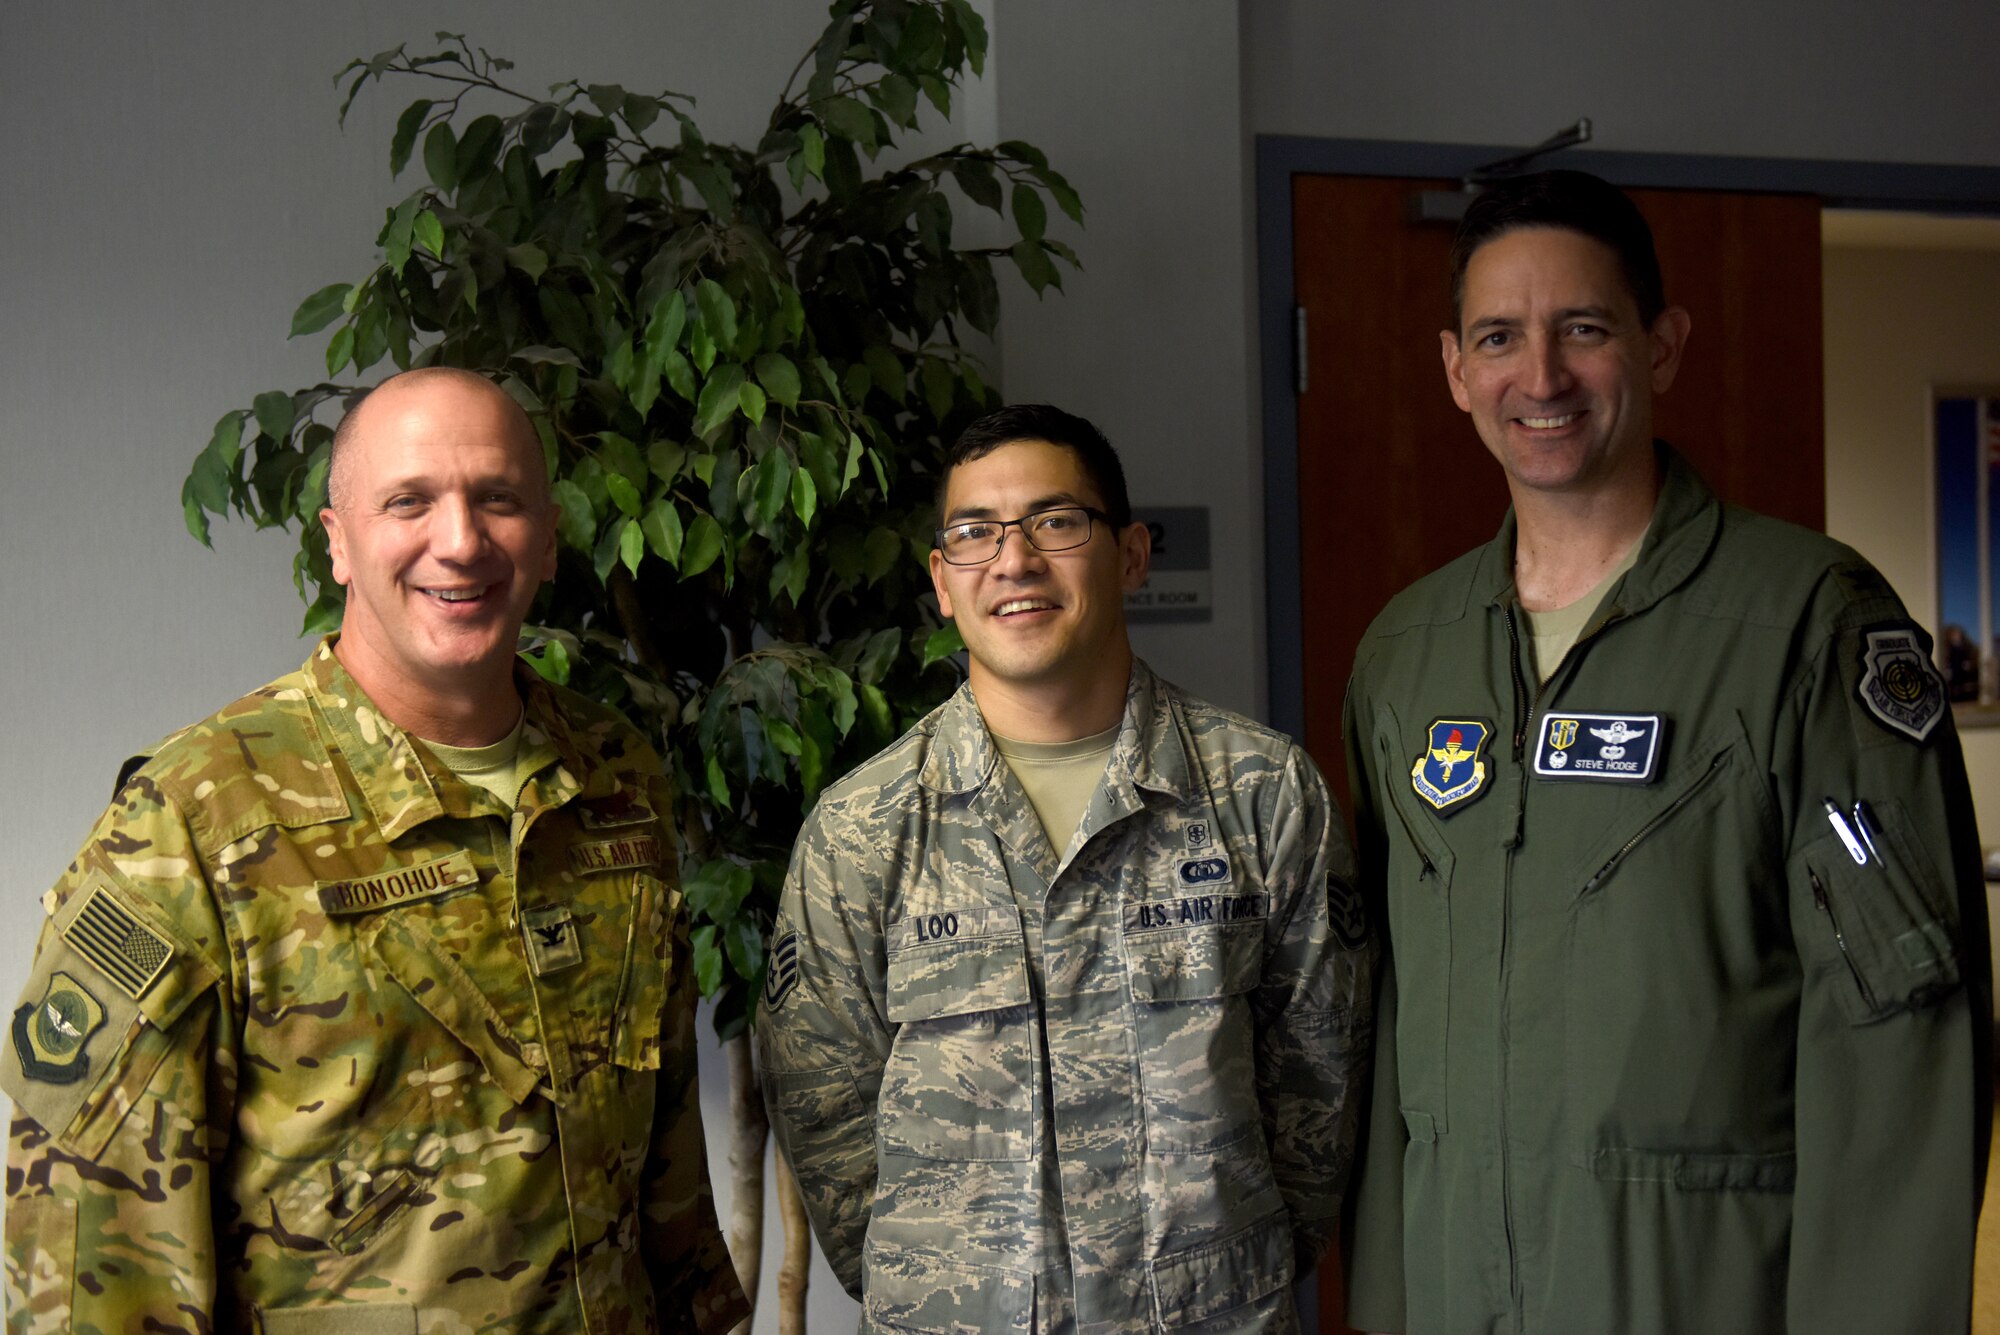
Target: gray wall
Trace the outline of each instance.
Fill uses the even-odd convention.
[[[235,0],[164,9],[80,0],[0,6],[0,255],[7,257],[0,329],[0,635],[21,676],[0,702],[0,733],[12,762],[0,776],[0,992],[25,973],[43,890],[89,826],[124,755],[300,660],[287,537],[219,526],[213,555],[184,536],[177,507],[179,480],[218,415],[261,389],[316,379],[319,340],[283,341],[293,303],[310,289],[362,272],[386,201],[386,136],[409,90],[367,94],[340,134],[330,73],[349,57],[453,27],[518,60],[524,86],[575,75],[693,92],[712,135],[747,137],[824,12],[819,0],[575,0],[557,10],[520,1],[281,5]],[[1253,712],[1262,705],[1262,564],[1248,169],[1253,132],[1526,144],[1582,113],[1597,119],[1601,148],[2000,164],[1989,83],[2000,51],[2000,11],[1985,3],[1656,6],[1420,0],[1396,6],[1299,0],[994,0],[994,73],[951,137],[1019,136],[1040,144],[1086,197],[1085,270],[1044,301],[1010,292],[995,364],[1012,398],[1050,398],[1099,419],[1126,453],[1135,502],[1212,507],[1216,609],[1211,625],[1144,629],[1140,650],[1191,689]],[[853,1310],[823,1277],[815,1285],[815,1329],[844,1329]],[[726,1124],[710,1053],[703,1067],[711,1125]]]

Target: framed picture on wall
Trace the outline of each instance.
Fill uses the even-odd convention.
[[[1932,418],[1938,619],[1935,657],[1959,726],[2000,726],[2000,613],[2000,506],[2000,386],[1983,388],[1943,387],[1933,388]]]

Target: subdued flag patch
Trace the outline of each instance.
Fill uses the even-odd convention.
[[[63,936],[76,951],[105,974],[115,986],[137,1001],[173,958],[173,948],[165,938],[148,927],[100,885],[92,888],[82,908],[63,929]]]

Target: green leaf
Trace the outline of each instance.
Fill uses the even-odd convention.
[[[204,508],[196,494],[196,471],[200,468],[197,462],[196,470],[192,470],[183,485],[182,500],[185,525],[190,533],[206,547],[212,548],[209,523]]]
[[[993,164],[982,159],[960,159],[953,162],[951,170],[955,180],[968,199],[996,213],[1002,210],[1002,195]]]
[[[698,574],[709,568],[722,553],[723,535],[720,527],[711,515],[704,513],[697,515],[688,529],[682,553],[681,571],[683,579]]]
[[[624,436],[612,431],[599,432],[598,456],[608,470],[615,472],[637,487],[644,488],[650,481],[650,470],[638,446]]]
[[[680,398],[691,403],[695,402],[698,390],[694,368],[685,355],[676,349],[669,352],[666,359],[665,370],[667,383]]]
[[[811,472],[803,467],[794,472],[791,481],[791,497],[792,507],[803,525],[810,526],[817,508],[817,485]]]
[[[344,589],[337,587],[316,597],[305,614],[301,630],[301,635],[312,636],[329,634],[341,628],[344,610]]]
[[[739,403],[744,414],[754,425],[762,422],[767,404],[766,395],[760,387],[746,379],[739,389]]]
[[[416,216],[413,227],[413,239],[416,244],[421,245],[435,257],[443,259],[444,233],[441,222],[431,210],[425,209]]]
[[[781,448],[770,452],[755,468],[751,504],[752,516],[759,526],[769,526],[786,503],[794,473],[794,464],[789,454]]]
[[[871,530],[863,545],[863,571],[869,583],[874,584],[893,569],[902,546],[902,540],[894,530],[879,526]]]
[[[1024,240],[1015,244],[1009,252],[1022,276],[1039,295],[1046,287],[1054,286],[1060,288],[1060,277],[1044,248],[1043,243]]]
[[[914,125],[918,90],[916,85],[902,75],[891,73],[881,78],[867,90],[870,101],[893,122],[906,127]]]
[[[219,418],[204,449],[204,453],[220,461],[225,471],[234,471],[242,453],[241,437],[243,418],[240,412],[232,410]],[[289,414],[289,398],[285,406]]]
[[[780,718],[765,716],[761,722],[765,733],[774,749],[785,755],[797,758],[803,749],[802,740],[797,730]]]
[[[1024,241],[1040,241],[1046,232],[1046,207],[1039,192],[1027,182],[1015,182],[1011,197],[1013,217]]]
[[[627,519],[620,534],[620,558],[630,573],[636,575],[646,547],[645,538],[638,520]],[[609,479],[616,483],[623,479]]]
[[[859,657],[856,671],[863,684],[875,684],[881,682],[892,665],[901,645],[901,631],[894,627],[888,627],[870,636]]]
[[[386,263],[392,272],[400,274],[407,263],[410,253],[415,215],[421,203],[421,197],[414,195],[402,201],[392,213],[381,242]]]
[[[729,786],[719,756],[713,752],[709,752],[705,768],[709,794],[719,807],[727,809],[732,805]]]
[[[399,174],[407,164],[418,132],[434,103],[428,99],[422,99],[410,104],[400,115],[392,138],[390,161],[392,177]]]
[[[907,392],[906,374],[903,364],[892,348],[884,344],[874,343],[864,349],[863,358],[873,377],[876,387],[898,404],[903,403]]]
[[[448,121],[438,121],[427,134],[424,146],[424,160],[427,173],[440,190],[448,192],[457,184],[457,143],[455,133]]]
[[[299,305],[293,317],[289,338],[319,332],[344,312],[348,295],[353,289],[351,284],[337,283],[326,286],[310,295]]]
[[[956,624],[946,624],[930,634],[925,643],[922,655],[922,667],[928,668],[939,661],[961,652],[965,647]]]
[[[631,519],[635,519],[641,513],[642,499],[638,491],[630,481],[618,473],[607,473],[605,480],[608,493],[620,511]],[[634,527],[628,523],[628,530]]]
[[[685,447],[673,440],[659,439],[651,443],[645,453],[651,475],[670,483],[678,477],[687,455]]]
[[[456,147],[454,169],[456,183],[463,189],[493,169],[497,153],[504,134],[504,125],[499,117],[489,114],[475,118]]]
[[[712,924],[703,924],[693,929],[692,936],[696,981],[703,995],[712,995],[719,990],[723,983],[725,967],[722,951],[717,946],[717,928]],[[711,773],[711,790],[722,778],[712,755],[709,762]],[[719,805],[727,807],[726,783],[722,790],[725,796],[717,799]]]
[[[350,323],[339,328],[329,342],[325,357],[327,372],[329,376],[337,375],[343,366],[352,359],[355,342],[355,329]]]
[[[773,399],[788,408],[796,408],[801,391],[801,381],[796,365],[781,353],[770,352],[760,355],[755,362],[755,373],[758,381]]]
[[[746,980],[756,980],[763,967],[763,944],[762,933],[748,915],[740,915],[730,921],[724,932],[725,947],[730,962],[739,977]]]
[[[571,664],[567,649],[561,639],[551,638],[538,652],[525,655],[529,663],[544,679],[559,685],[568,685],[571,669]]]
[[[295,420],[293,403],[290,395],[280,391],[269,391],[258,395],[253,402],[253,411],[261,431],[273,442],[284,442],[289,435]]]
[[[727,921],[737,916],[743,903],[755,886],[750,869],[725,857],[717,857],[703,862],[683,879],[683,889],[688,905],[697,917],[714,922]]]
[[[523,243],[506,248],[508,262],[532,281],[538,281],[548,267],[548,257],[540,247],[531,243]]]
[[[919,378],[924,390],[927,405],[934,419],[941,422],[948,416],[955,398],[956,382],[951,365],[938,357],[925,357],[919,365]]]
[[[886,694],[880,687],[870,684],[860,686],[859,695],[862,712],[867,719],[872,733],[877,739],[886,739],[894,733],[893,715]]]
[[[631,92],[622,99],[620,113],[630,129],[636,134],[641,134],[657,120],[662,104],[658,99]]]
[[[774,597],[781,591],[787,595],[795,606],[801,603],[810,571],[810,551],[804,544],[791,546],[773,566],[769,582],[769,592]]]
[[[727,363],[716,367],[703,386],[699,398],[695,425],[696,433],[705,438],[710,437],[740,406],[742,389],[745,383],[743,368],[737,363]]]
[[[654,502],[641,521],[641,528],[653,552],[670,565],[678,565],[684,537],[682,522],[677,508],[670,499],[663,498]]]
[[[588,553],[593,549],[596,532],[596,519],[589,496],[581,486],[569,478],[556,480],[552,488],[553,498],[560,507],[558,530],[563,541],[577,550]]]
[[[859,475],[864,448],[861,438],[858,434],[850,432],[848,439],[848,447],[842,471],[840,489],[843,495]]]
[[[821,122],[833,136],[857,143],[871,151],[877,146],[877,127],[875,115],[861,102],[851,97],[837,96],[827,100],[816,107]]]
[[[687,311],[685,297],[679,290],[675,290],[655,304],[644,338],[648,360],[655,366],[664,368],[670,353],[675,349],[686,326]]]
[[[736,305],[725,289],[713,280],[704,278],[696,286],[696,303],[702,318],[703,327],[719,350],[727,350],[735,344],[738,330],[738,319]]]
[[[701,374],[706,375],[712,367],[717,355],[717,344],[704,324],[698,322],[691,331],[688,340],[690,357],[695,367]]]
[[[825,141],[818,127],[810,122],[800,128],[801,153],[805,170],[816,178],[823,179],[825,168]]]

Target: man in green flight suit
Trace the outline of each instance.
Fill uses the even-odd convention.
[[[1514,505],[1495,539],[1398,595],[1360,646],[1345,715],[1364,885],[1385,914],[1390,951],[1378,1013],[1378,1057],[1350,1246],[1350,1321],[1373,1331],[1627,1335],[1965,1331],[1977,1207],[1989,1133],[1990,971],[1980,858],[1958,743],[1926,636],[1873,567],[1839,542],[1719,503],[1680,455],[1652,437],[1652,399],[1672,383],[1691,321],[1665,303],[1649,228],[1623,192],[1582,173],[1556,172],[1496,183],[1472,202],[1453,248],[1456,325],[1441,336],[1450,389],[1505,472]]]
[[[1374,953],[1351,883],[1347,844],[1321,775],[1289,738],[1181,693],[1132,655],[1122,597],[1146,579],[1150,534],[1132,520],[1119,459],[1092,424],[1048,406],[1006,408],[967,428],[947,460],[932,573],[942,609],[960,628],[971,663],[967,687],[822,796],[796,847],[775,933],[759,1031],[773,1120],[834,1273],[862,1302],[862,1331],[1295,1332],[1291,1285],[1328,1243],[1350,1172]]]
[[[334,440],[326,523],[335,578],[348,589],[344,625],[305,665],[169,739],[130,778],[52,891],[32,974],[0,1055],[0,1085],[13,1100],[5,1227],[8,1331],[385,1335],[492,1330],[518,1335],[723,1335],[746,1311],[712,1208],[695,1079],[692,974],[659,760],[612,711],[540,680],[514,653],[525,612],[555,565],[555,513],[534,428],[506,393],[473,372],[436,367],[393,376],[349,409]]]

